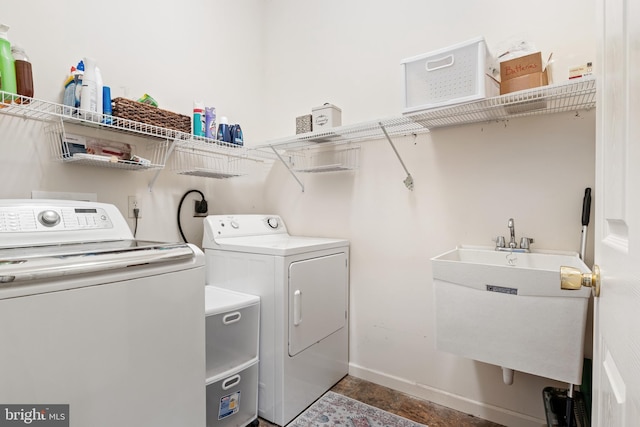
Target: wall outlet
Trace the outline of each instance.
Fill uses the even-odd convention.
[[[207,201],[203,199],[204,200],[198,201],[200,200],[195,200],[194,211],[194,217],[206,217],[207,215],[208,209],[208,205]]]
[[[134,209],[138,209],[138,218],[142,217],[140,209],[140,205],[137,196],[128,196],[128,217],[131,218],[135,218],[134,211]]]

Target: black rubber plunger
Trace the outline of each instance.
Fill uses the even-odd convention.
[[[584,259],[586,250],[587,232],[587,227],[589,223],[590,218],[591,196],[591,188],[586,188],[583,200],[582,213],[582,230],[581,234],[580,257],[583,261]]]

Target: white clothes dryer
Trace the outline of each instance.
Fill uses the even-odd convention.
[[[261,300],[258,415],[282,427],[287,424],[348,373],[348,316],[349,240],[289,235],[282,219],[275,215],[210,215],[204,221],[203,247],[205,254],[206,284],[259,296]]]

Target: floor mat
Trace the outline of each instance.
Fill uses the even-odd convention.
[[[325,394],[289,424],[287,427],[328,427],[332,426],[349,427],[426,427],[426,426],[355,400],[334,392],[330,391]]]

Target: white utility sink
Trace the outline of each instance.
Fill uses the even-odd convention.
[[[560,286],[560,266],[574,267],[585,273],[591,272],[576,253],[549,251],[515,252],[497,251],[493,248],[463,246],[433,258],[432,262],[436,315],[436,345],[438,349],[476,360],[500,366],[505,369],[525,372],[573,384],[581,384],[584,338],[588,301],[592,291],[588,287],[577,290],[562,290]]]

